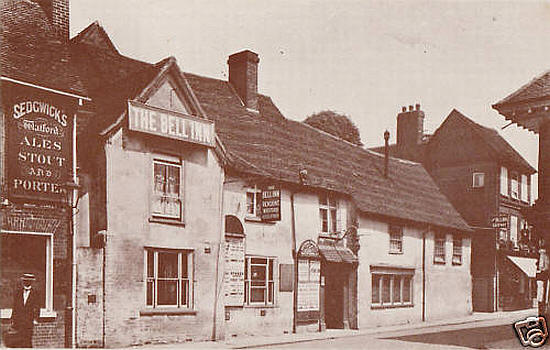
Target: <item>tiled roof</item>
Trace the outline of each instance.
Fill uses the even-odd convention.
[[[377,154],[338,139],[300,122],[284,118],[269,96],[259,95],[259,113],[250,112],[243,105],[232,86],[226,81],[184,73],[184,77],[191,87],[207,117],[215,121],[215,130],[226,151],[230,170],[250,176],[258,176],[288,183],[300,184],[299,171],[304,169],[308,171],[308,186],[335,191],[352,196],[361,211],[391,218],[396,218],[461,230],[469,230],[468,226],[440,191],[425,170],[420,164],[390,158],[388,179],[383,176],[383,157]],[[130,59],[121,55],[109,45],[95,41],[85,40],[80,36],[71,40],[75,46],[75,54],[80,54],[80,68],[87,72],[82,75],[90,90],[109,96],[103,124],[113,122],[124,110],[128,99],[139,93],[156,74],[162,62],[154,65]]]
[[[529,173],[534,173],[537,171],[495,130],[476,123],[454,108],[447,118],[455,118],[477,135],[485,142],[495,160],[499,160],[510,163],[520,168],[524,169]],[[389,154],[393,157],[403,157],[399,154],[396,143],[389,145]],[[369,148],[369,149],[380,154],[384,154],[384,146],[377,147]],[[420,153],[425,152],[427,150],[421,145],[416,149]],[[427,144],[434,138],[431,136]],[[440,128],[444,126],[445,122],[443,122],[440,127]],[[420,154],[419,157],[425,156]],[[460,145],[456,145],[456,147],[460,147]]]
[[[470,128],[475,133],[486,143],[495,158],[526,170],[531,174],[537,171],[494,129],[486,127],[476,123],[472,120],[454,108],[447,118],[455,118],[461,121],[465,126]]]
[[[86,92],[70,62],[68,45],[56,34],[48,18],[39,5],[34,2],[18,0],[5,0],[0,2],[0,69],[2,76],[37,85],[83,96]]]
[[[340,245],[333,243],[327,242],[319,245],[319,250],[324,259],[329,262],[338,263],[356,263],[358,260],[357,256],[348,248],[342,245]]]
[[[492,106],[498,110],[501,106],[515,104],[550,97],[550,71],[547,71],[542,74],[521,87],[517,90],[506,97]]]
[[[214,120],[216,130],[229,155],[232,166],[244,173],[267,177],[286,182],[300,184],[299,171],[305,168],[308,172],[308,185],[351,195],[360,210],[368,213],[440,226],[467,229],[467,225],[437,187],[421,164],[391,158],[389,162],[389,177],[383,177],[384,158],[380,155],[343,141],[313,128],[303,123],[286,119],[280,112],[269,97],[260,95],[259,102],[259,114],[248,112],[228,82],[187,73],[184,73],[208,117]]]

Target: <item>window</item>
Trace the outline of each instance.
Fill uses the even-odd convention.
[[[528,176],[522,174],[521,177],[521,200],[528,203],[529,201],[529,189]]]
[[[181,171],[181,163],[155,159],[154,162],[154,174],[153,197],[152,212],[153,216],[181,220],[182,218]]]
[[[507,168],[503,167],[501,167],[500,182],[500,191],[501,195],[508,196],[508,173]]]
[[[322,194],[319,198],[319,208],[321,224],[321,233],[337,233],[337,203],[335,199],[331,196],[327,194]]]
[[[191,308],[193,300],[193,256],[192,251],[172,250],[147,248],[145,252],[146,286],[146,305],[152,307],[174,307]]]
[[[486,174],[477,172],[475,173],[473,173],[472,183],[472,187],[475,188],[480,188],[484,187],[484,175]]]
[[[509,230],[510,234],[510,240],[513,244],[514,247],[518,247],[518,217],[514,215],[510,215],[510,226]]]
[[[394,254],[398,254],[403,253],[403,228],[402,226],[394,225],[389,225],[389,231],[390,243],[389,252]]]
[[[460,237],[453,236],[453,247],[452,264],[455,265],[461,265],[462,263],[462,238]]]
[[[446,256],[445,251],[446,239],[445,234],[437,234],[435,235],[434,246],[434,263],[440,263],[444,264]]]
[[[518,174],[516,173],[511,173],[510,180],[510,194],[513,199],[519,199],[519,193]]]
[[[396,271],[394,272],[373,272],[371,276],[372,280],[372,297],[371,301],[372,307],[395,307],[412,306],[413,271]]]
[[[274,281],[275,259],[268,257],[247,256],[245,266],[245,303],[249,305],[274,305]]]
[[[246,200],[247,216],[252,217],[260,217],[261,213],[261,195],[262,197],[261,190],[255,186],[254,187],[248,188],[246,194]]]
[[[34,274],[36,279],[33,285],[38,292],[41,298],[39,306],[43,309],[50,311],[53,309],[53,258],[52,235],[2,231],[0,235],[0,308],[2,311],[2,315],[7,317],[13,305],[13,294],[15,290],[20,284],[20,278],[23,273],[30,273]]]

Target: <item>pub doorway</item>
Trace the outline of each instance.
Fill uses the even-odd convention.
[[[347,264],[326,262],[323,267],[325,282],[325,293],[324,304],[326,328],[331,329],[341,329],[345,328],[345,316],[344,312],[346,303],[345,300],[345,291],[347,288],[349,271],[346,265]]]

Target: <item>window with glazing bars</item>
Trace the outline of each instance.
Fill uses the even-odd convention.
[[[390,226],[389,224],[390,242],[389,252],[392,253],[402,253],[403,251],[403,227],[398,225],[395,225],[391,224]]]
[[[412,301],[413,275],[409,273],[372,273],[371,277],[372,285],[372,296],[371,303],[373,307],[380,306],[407,306],[412,305]]]
[[[452,264],[455,265],[461,265],[462,263],[462,254],[463,250],[462,245],[462,238],[460,237],[453,236],[453,249]]]
[[[434,263],[445,263],[445,250],[446,238],[445,234],[441,234],[437,233],[439,234],[435,234],[434,245]]]
[[[182,210],[181,189],[181,164],[157,159],[154,159],[154,176],[153,195],[152,212],[153,216],[177,219],[181,219]]]
[[[247,256],[245,263],[245,303],[249,305],[272,305],[275,303],[274,288],[274,274],[276,259],[275,258],[267,257]]]
[[[337,232],[337,203],[336,199],[332,196],[328,194],[321,194],[319,197],[319,209],[321,224],[321,233],[333,233]]]
[[[146,305],[152,307],[183,307],[188,308],[192,307],[193,283],[192,275],[193,271],[192,255],[192,251],[170,250],[166,250],[150,248],[146,250],[145,259],[147,279],[146,280]]]

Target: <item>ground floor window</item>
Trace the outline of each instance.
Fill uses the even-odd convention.
[[[249,305],[272,305],[275,303],[274,290],[274,274],[276,261],[275,258],[269,257],[246,256],[245,267],[245,303]]]
[[[2,231],[0,235],[0,309],[4,310],[8,310],[12,308],[14,292],[20,287],[20,278],[23,273],[31,273],[35,275],[36,279],[33,285],[40,296],[40,307],[45,309],[52,310],[53,306],[53,261],[52,238],[52,234],[40,234]]]
[[[146,285],[146,305],[152,307],[180,307],[191,308],[193,300],[193,251],[185,250],[160,249],[150,248],[146,248],[145,253]]]
[[[372,287],[372,296],[371,303],[373,307],[392,307],[409,306],[413,304],[413,272],[408,270],[398,271],[376,271],[371,273]]]

